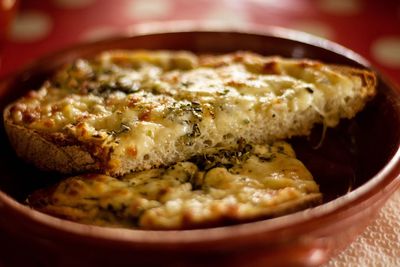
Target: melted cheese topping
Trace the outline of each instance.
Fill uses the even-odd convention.
[[[108,169],[118,169],[125,163],[120,159],[145,161],[149,154],[168,155],[173,159],[179,152],[179,148],[185,146],[189,147],[196,142],[199,150],[201,142],[206,147],[222,143],[229,144],[228,137],[250,137],[252,133],[247,131],[249,123],[257,125],[264,122],[264,118],[272,118],[279,115],[283,121],[288,112],[300,114],[311,108],[317,111],[324,119],[326,125],[333,126],[338,123],[339,113],[330,109],[326,102],[334,95],[344,94],[338,99],[345,99],[352,96],[353,81],[321,64],[315,62],[287,60],[276,58],[265,58],[247,53],[241,53],[222,56],[196,56],[187,52],[140,52],[114,51],[104,53],[92,60],[78,60],[61,71],[51,80],[45,83],[39,91],[33,91],[14,105],[10,115],[13,122],[41,132],[53,133],[60,132],[80,143],[90,143],[102,149],[93,149],[92,155],[103,160]],[[279,134],[279,125],[269,134],[282,138],[290,137]],[[164,161],[154,156],[151,162],[160,164]]]
[[[291,146],[284,142],[277,142],[272,145],[241,145],[241,149],[237,151],[220,150],[217,154],[200,156],[192,159],[192,161],[178,163],[168,168],[159,168],[126,175],[119,179],[104,175],[86,175],[70,178],[59,183],[55,188],[45,191],[41,190],[30,196],[29,202],[33,207],[51,214],[84,223],[109,226],[118,226],[151,229],[179,229],[223,224],[225,222],[237,222],[280,215],[318,203],[322,199],[318,187],[311,175],[301,162],[297,160]]]

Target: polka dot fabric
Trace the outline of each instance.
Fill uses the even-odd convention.
[[[7,41],[0,46],[0,77],[12,73],[39,56],[62,48],[78,42],[100,39],[123,33],[135,28],[138,23],[170,20],[213,21],[235,26],[253,24],[278,26],[300,30],[329,39],[354,50],[368,59],[394,81],[400,84],[400,1],[348,0],[243,0],[228,1],[200,0],[194,1],[178,0],[42,0],[40,1],[20,1],[19,12],[11,27]],[[377,220],[345,250],[330,261],[326,266],[400,266],[400,198],[400,192],[397,192],[382,210]]]
[[[219,1],[207,0],[188,1],[183,0],[42,0],[40,1],[20,1],[19,13],[12,26],[8,41],[2,46],[0,77],[16,71],[22,66],[41,55],[81,41],[96,40],[123,33],[133,28],[135,24],[145,22],[177,20],[206,21],[221,22],[228,25],[240,25],[255,24],[280,26],[305,31],[318,36],[330,39],[356,51],[367,58],[395,81],[400,84],[400,1],[351,0],[238,0],[234,1],[224,0]]]
[[[28,43],[38,41],[42,39],[46,38],[50,31],[52,26],[52,22],[48,15],[45,13],[37,11],[24,11],[19,13],[15,19],[14,23],[12,24],[11,33],[11,37],[15,42]]]

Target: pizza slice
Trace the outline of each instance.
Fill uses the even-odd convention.
[[[129,174],[116,178],[101,174],[89,174],[72,177],[62,181],[50,188],[38,190],[28,197],[28,204],[37,210],[81,223],[115,227],[123,227],[141,229],[182,229],[217,226],[275,217],[310,207],[321,202],[322,196],[316,183],[310,173],[300,161],[296,159],[294,151],[287,142],[278,141],[269,145],[253,145],[240,143],[236,151],[220,149],[213,154],[199,155],[187,161],[174,164],[169,167],[152,169]]]

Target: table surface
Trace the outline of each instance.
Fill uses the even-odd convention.
[[[219,22],[229,26],[244,26],[254,24],[279,26],[303,31],[329,39],[353,50],[365,57],[383,73],[396,83],[400,85],[400,1],[348,0],[230,0],[215,1],[210,0],[187,1],[183,0],[43,0],[41,1],[21,1],[16,19],[12,23],[8,40],[2,45],[3,51],[0,50],[0,77],[13,73],[41,55],[67,47],[75,43],[91,41],[122,34],[129,33],[138,23],[188,20],[198,22],[208,21]],[[370,265],[372,256],[382,262],[386,261],[395,266],[399,266],[400,248],[387,250],[382,248],[391,244],[398,244],[400,236],[400,223],[393,223],[397,229],[394,236],[389,237],[389,243],[372,242],[375,236],[384,234],[380,224],[389,220],[397,221],[395,217],[389,216],[384,212],[400,204],[400,192],[397,192],[385,207],[375,222],[344,252],[329,262],[327,266],[344,266],[344,260]],[[365,246],[377,255],[357,255],[358,250],[365,250]]]

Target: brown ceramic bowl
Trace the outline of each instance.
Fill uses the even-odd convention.
[[[292,140],[298,155],[315,176],[325,196],[324,204],[312,209],[273,219],[214,228],[178,231],[150,231],[106,228],[84,225],[59,219],[30,209],[22,203],[30,191],[54,182],[54,174],[42,173],[20,161],[9,147],[6,135],[1,128],[0,174],[0,237],[3,248],[1,258],[12,266],[30,263],[39,266],[125,266],[293,266],[314,266],[323,263],[351,242],[371,221],[384,203],[400,184],[399,173],[400,114],[399,91],[380,76],[377,96],[355,119],[342,122],[338,128],[329,130],[321,148],[313,149],[316,140],[298,139]],[[339,45],[303,34],[276,28],[254,29],[250,31],[228,30],[181,29],[173,31],[150,28],[130,36],[77,46],[38,60],[21,72],[3,81],[0,86],[0,107],[32,88],[37,88],[40,83],[60,65],[78,57],[89,56],[103,50],[116,48],[177,49],[217,53],[248,50],[267,55],[279,55],[289,57],[304,57],[321,60],[329,63],[346,64],[352,66],[370,67],[366,60]],[[313,133],[318,140],[318,126]]]

